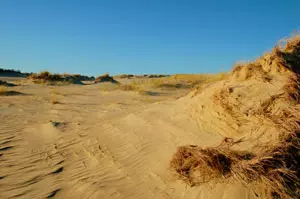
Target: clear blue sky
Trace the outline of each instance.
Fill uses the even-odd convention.
[[[300,27],[300,1],[294,0],[208,0],[101,0],[0,0],[0,68],[13,68],[29,72],[38,72],[42,70],[48,70],[52,72],[59,72],[80,73],[90,75],[96,75],[107,72],[112,74],[123,73],[210,73],[229,70],[237,60],[251,60],[274,46],[279,39],[289,35]]]

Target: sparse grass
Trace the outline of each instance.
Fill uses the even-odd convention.
[[[50,95],[50,100],[51,104],[55,105],[56,104],[60,104],[59,100],[57,99],[59,98],[58,95],[62,95],[55,89],[52,89],[50,94],[51,96]]]
[[[190,89],[199,87],[199,86],[219,81],[228,79],[229,75],[230,74],[224,73],[221,73],[217,74],[181,74],[171,75],[173,76],[153,80],[154,85],[159,88],[170,89]]]
[[[119,86],[119,90],[120,89],[124,91],[136,91],[138,94],[143,95],[151,95],[157,92],[150,91],[144,88],[145,84],[138,84],[133,82],[132,84],[124,84]]]
[[[132,78],[135,76],[131,74],[118,74],[120,75],[115,75],[114,78],[124,79],[128,78]]]
[[[173,75],[169,78],[172,78],[176,80],[181,80],[192,83],[192,84],[205,83],[209,83],[228,79],[230,75],[229,73],[219,73],[215,74],[179,74]]]
[[[119,90],[120,89],[124,91],[138,91],[145,90],[146,87],[151,87],[151,80],[149,79],[136,79],[134,80],[130,83],[126,84],[122,84],[119,86]]]
[[[140,90],[165,89],[169,90],[186,89],[191,89],[203,84],[213,83],[218,81],[227,79],[229,75],[226,73],[222,73],[213,75],[207,74],[181,74],[164,77],[156,78],[147,78],[133,79],[132,83],[121,85],[119,89],[127,91]]]
[[[138,90],[136,86],[133,84],[123,84],[119,86],[119,89],[125,91],[133,91]]]

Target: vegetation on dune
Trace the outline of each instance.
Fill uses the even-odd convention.
[[[120,74],[115,76],[114,77],[114,78],[125,79],[129,79],[136,78],[134,79],[147,78],[158,78],[167,77],[171,75],[157,74],[147,74],[141,75],[125,74]]]
[[[299,198],[299,175],[300,157],[299,153],[300,141],[300,135],[298,131],[292,131],[283,136],[276,144],[264,146],[264,150],[255,153],[233,150],[230,147],[235,143],[226,141],[222,142],[219,146],[204,148],[197,146],[187,146],[179,147],[172,159],[170,165],[176,176],[187,183],[192,186],[208,182],[213,180],[221,182],[227,180],[230,182],[239,182],[245,185],[253,185],[255,192],[261,182],[266,189],[261,194],[268,198],[273,198],[288,199]]]
[[[87,76],[79,74],[72,74],[64,73],[62,76],[66,78],[67,77],[71,76],[81,81],[94,81],[95,79],[95,77],[93,76]]]
[[[114,78],[119,79],[129,79],[134,77],[134,75],[130,74],[118,74],[120,75],[115,75]]]
[[[60,82],[65,83],[82,84],[82,83],[78,78],[78,77],[72,75],[68,75],[64,74],[65,75],[57,74],[51,74],[50,72],[46,71],[42,71],[38,74],[34,73],[29,76],[28,79],[32,79],[35,83],[43,83],[54,84]]]
[[[111,76],[107,73],[108,74],[101,75],[96,78],[94,82],[95,83],[109,82],[118,84],[119,82],[117,81]]]
[[[212,75],[208,74],[181,74],[164,77],[149,79],[148,78],[134,79],[131,83],[119,85],[121,90],[130,91],[136,91],[148,89],[156,90],[159,89],[165,90],[184,89],[191,89],[199,87],[206,84],[216,82],[218,81],[227,79],[229,75],[225,73],[219,73],[221,74],[216,74]]]
[[[274,47],[273,51],[264,54],[264,55],[253,61],[244,63],[241,62],[236,64],[233,68],[232,73],[232,78],[237,80],[260,79],[270,81],[270,76],[276,74],[287,72],[291,72],[296,74],[300,74],[300,34],[293,37],[289,38],[285,40],[282,40],[280,44]]]
[[[229,79],[232,81],[244,81],[255,79],[263,83],[269,83],[274,75],[287,75],[288,81],[283,88],[283,93],[277,94],[259,104],[259,107],[254,114],[261,119],[268,121],[268,125],[273,126],[279,134],[279,138],[277,140],[255,147],[250,151],[235,150],[233,147],[243,140],[234,141],[232,138],[225,138],[223,142],[219,145],[214,147],[186,146],[179,147],[170,162],[170,168],[178,179],[182,180],[192,186],[212,181],[231,182],[239,182],[244,185],[252,187],[255,193],[261,197],[273,199],[293,199],[300,198],[300,93],[300,89],[299,85],[300,81],[300,35],[287,39],[284,45],[276,46],[273,51],[252,62],[241,64],[235,66]],[[213,102],[233,117],[240,117],[235,112],[242,114],[247,114],[239,111],[241,107],[236,107],[225,99],[229,97],[231,90],[226,89],[222,89],[218,95],[213,95]],[[284,105],[275,109],[273,105],[279,98]],[[221,98],[216,98],[216,96],[221,96]]]

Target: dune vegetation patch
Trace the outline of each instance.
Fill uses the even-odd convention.
[[[103,74],[105,75],[101,75],[96,78],[94,82],[95,83],[99,83],[108,82],[117,84],[120,83],[113,78],[113,77],[108,74]]]
[[[150,90],[156,92],[154,91],[161,90],[178,90],[180,89],[187,90],[199,87],[202,85],[207,85],[207,84],[227,79],[229,75],[226,73],[222,73],[218,74],[180,74],[168,76],[159,75],[161,76],[155,76],[155,78],[145,78],[135,79],[130,82],[131,83],[122,84],[120,85],[120,89],[126,91],[131,91]]]
[[[232,138],[225,138],[220,145],[209,147],[193,146],[189,145],[179,147],[170,162],[170,168],[175,177],[193,186],[209,182],[238,182],[243,185],[250,187],[260,197],[274,199],[293,199],[300,198],[300,85],[299,71],[300,55],[300,36],[298,35],[285,41],[284,45],[276,46],[273,51],[264,55],[255,61],[243,64],[235,65],[230,76],[226,81],[230,83],[231,87],[226,86],[226,84],[215,90],[212,95],[212,103],[219,108],[219,117],[223,117],[222,129],[227,123],[228,127],[233,122],[237,123],[236,129],[251,130],[248,134],[243,134],[252,136],[259,128],[250,128],[251,125],[256,126],[256,121],[259,121],[259,126],[265,126],[264,134],[271,132],[278,135],[266,142],[262,142],[244,150],[239,148],[239,144],[244,142],[244,140],[238,140],[236,141]],[[284,79],[283,86],[278,88],[276,93],[268,97],[263,93],[258,93],[257,86],[261,87],[272,88],[268,85],[279,78]],[[246,95],[250,96],[251,91],[255,95],[252,103],[243,103],[242,97]],[[239,94],[235,94],[235,88],[247,88],[247,90],[240,89]],[[265,100],[261,100],[263,96]]]
[[[118,74],[120,75],[116,75],[112,78],[121,79],[129,79],[135,77],[133,74]]]
[[[39,73],[34,73],[27,77],[27,78],[31,80],[35,83],[52,85],[69,84],[83,84],[80,80],[78,76],[63,74],[65,75],[57,74],[51,74],[50,72],[46,71],[42,71]]]
[[[299,153],[300,141],[300,135],[299,131],[293,131],[284,136],[276,143],[268,145],[263,147],[264,149],[256,153],[244,151],[239,151],[231,149],[232,143],[223,142],[219,146],[204,148],[197,146],[187,146],[179,147],[177,151],[170,162],[170,166],[172,170],[178,178],[193,186],[215,180],[217,182],[238,182],[244,185],[252,185],[255,192],[269,198],[279,198],[286,199],[299,198],[299,175],[300,157]],[[262,192],[258,193],[261,183],[265,188]]]
[[[272,75],[281,74],[286,72],[290,73],[299,74],[300,72],[300,66],[299,62],[300,58],[300,35],[296,35],[292,37],[285,40],[281,40],[281,41],[278,45],[274,47],[272,51],[264,54],[264,55],[253,61],[247,62],[240,62],[236,64],[233,68],[231,78],[237,80],[260,79],[270,81]]]

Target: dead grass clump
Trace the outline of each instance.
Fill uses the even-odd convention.
[[[257,153],[256,154],[244,151],[237,151],[233,150],[227,145],[222,144],[216,147],[203,148],[196,146],[187,146],[179,147],[177,151],[170,162],[170,166],[173,171],[175,171],[176,177],[192,186],[214,180],[219,181],[223,181],[226,179],[246,185],[253,185],[253,189],[256,191],[258,190],[256,186],[263,184],[266,188],[258,194],[262,195],[266,195],[267,198],[282,199],[290,199],[299,198],[300,194],[300,183],[299,179],[300,175],[300,155],[299,151],[300,143],[300,132],[296,131],[287,135],[279,142],[271,146],[264,146],[264,149]]]
[[[238,182],[253,188],[256,193],[262,197],[276,199],[293,199],[300,198],[300,120],[300,105],[298,104],[287,109],[282,110],[280,113],[274,114],[268,116],[277,128],[280,135],[278,140],[266,144],[255,148],[250,152],[234,150],[230,148],[239,142],[235,142],[231,139],[226,138],[221,144],[215,147],[202,148],[198,146],[187,146],[179,147],[172,159],[170,163],[170,167],[175,173],[177,178],[182,180],[192,186],[214,180],[232,182]]]
[[[235,164],[241,160],[253,158],[253,154],[245,152],[240,152],[229,150],[229,146],[233,143],[228,141],[225,139],[219,146],[215,147],[202,148],[202,147],[192,145],[188,146],[179,147],[177,151],[174,155],[170,163],[171,168],[175,173],[177,177],[192,186],[208,182],[214,179],[216,180],[220,180],[231,176],[231,169],[233,164]]]
[[[99,76],[95,79],[94,83],[108,82],[115,83],[120,83],[118,81],[114,80],[114,78],[108,74],[104,74],[104,75]]]

